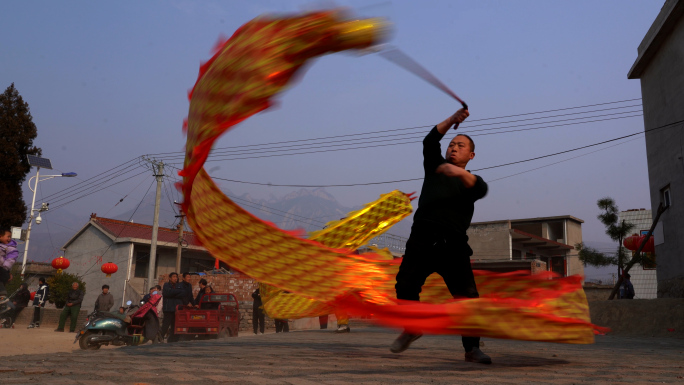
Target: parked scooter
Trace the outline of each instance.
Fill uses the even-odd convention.
[[[161,299],[161,295],[155,292],[147,303],[141,306],[137,305],[131,306],[132,301],[128,301],[126,310],[123,314],[95,311],[89,315],[83,329],[77,334],[74,344],[78,341],[81,349],[88,350],[97,350],[103,345],[123,346],[128,345],[134,346],[142,344],[150,340],[154,343],[162,342],[156,305]]]
[[[11,297],[4,297],[0,302],[0,327],[7,328],[11,327],[12,323],[11,313],[13,308],[12,306]]]
[[[15,305],[13,304],[12,299],[18,291],[17,289],[16,291],[7,297],[3,297],[0,301],[0,328],[8,328],[13,327],[13,321]]]

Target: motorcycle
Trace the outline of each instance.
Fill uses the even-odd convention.
[[[74,343],[78,342],[81,349],[88,350],[95,350],[104,345],[125,346],[125,345],[134,346],[140,345],[150,340],[154,343],[162,342],[156,305],[161,299],[161,295],[154,293],[146,304],[131,306],[131,301],[127,301],[127,307],[124,314],[94,311],[87,317],[84,327],[76,336]]]
[[[11,300],[11,297],[7,297],[0,300],[0,327],[7,328],[11,327],[12,323],[11,312],[13,308]]]
[[[0,299],[0,328],[8,328],[13,327],[14,308],[15,310],[16,306],[12,303],[12,298],[17,294],[18,290],[9,296],[4,298]]]

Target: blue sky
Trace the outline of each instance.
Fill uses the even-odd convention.
[[[200,62],[210,57],[210,50],[220,35],[229,35],[241,25],[264,12],[293,12],[320,7],[320,3],[297,1],[144,1],[91,2],[83,1],[0,2],[0,28],[4,36],[0,61],[0,84],[4,89],[13,82],[31,109],[39,134],[36,143],[59,171],[76,171],[81,181],[143,154],[181,151],[185,142],[180,127],[188,109],[186,93],[195,81]],[[524,1],[393,1],[337,1],[365,15],[389,17],[395,27],[390,43],[413,57],[469,103],[472,120],[641,98],[639,82],[625,77],[637,54],[636,49],[664,1],[615,1]],[[218,147],[263,144],[251,148],[253,158],[209,163],[212,176],[263,183],[328,185],[408,179],[422,177],[420,135],[430,129],[415,130],[417,139],[410,144],[354,149],[332,140],[320,149],[346,149],[302,155],[273,157],[285,149],[277,142],[377,131],[436,124],[459,108],[457,103],[419,78],[374,55],[337,54],[321,58],[310,67],[301,81],[279,98],[279,107],[249,119],[219,140]],[[643,135],[635,140],[575,159],[490,183],[490,194],[476,205],[475,221],[571,214],[585,220],[584,236],[586,240],[607,242],[594,202],[605,195],[614,197],[621,209],[649,207],[647,171]],[[477,153],[469,168],[476,169],[539,156],[603,141],[644,130],[641,116],[616,120],[476,137]],[[46,214],[45,219],[59,224],[61,215],[77,215],[85,223],[91,211],[111,216],[134,208],[151,182],[151,172],[134,177]],[[389,190],[420,191],[420,181],[370,186],[326,189],[347,206],[360,205]],[[480,172],[485,180],[493,180],[604,148],[600,146],[564,155]],[[220,182],[233,192],[263,196],[284,194],[294,189]],[[47,197],[78,181],[64,178],[44,182],[39,193]],[[604,107],[639,105],[639,100]],[[396,143],[398,138],[382,137],[384,144]],[[112,206],[128,193],[127,199],[118,206]],[[626,110],[609,110],[597,114],[607,114]],[[570,114],[591,109],[564,111]]]

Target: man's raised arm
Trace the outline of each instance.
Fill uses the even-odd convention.
[[[443,135],[453,126],[456,125],[455,129],[457,129],[459,124],[463,122],[469,115],[469,111],[462,108],[455,113],[451,116],[436,126],[439,133]]]

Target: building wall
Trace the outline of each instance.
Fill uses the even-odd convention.
[[[579,275],[584,276],[584,267],[579,258],[577,249],[573,249],[568,251],[566,255],[567,261],[567,275]],[[567,239],[565,243],[574,247],[578,243],[582,242],[582,231],[581,224],[571,220],[566,220]]]
[[[117,244],[93,226],[89,226],[83,233],[72,242],[64,252],[64,257],[70,260],[70,266],[66,272],[80,275],[86,284],[86,290],[82,308],[90,311],[94,309],[94,304],[101,291],[101,286],[105,284],[110,285],[110,292],[114,297],[114,303],[117,307],[122,301],[123,292],[129,256],[129,247],[125,244]],[[108,278],[101,270],[102,264],[113,261],[118,267],[118,271]]]
[[[650,299],[657,298],[657,275],[655,269],[645,269],[641,264],[636,264],[631,268],[629,272],[635,291],[635,299]],[[624,211],[620,212],[619,221],[623,221],[636,225],[632,232],[638,234],[644,230],[649,230],[652,223],[651,210],[633,210],[629,211]],[[632,252],[624,247],[625,255],[630,256]]]
[[[511,260],[511,242],[509,230],[510,228],[510,221],[502,221],[500,222],[474,223],[470,227],[467,232],[469,239],[469,244],[474,253],[471,260]]]
[[[655,246],[658,257],[657,275],[658,279],[658,297],[684,297],[684,177],[684,156],[681,143],[684,143],[684,122],[670,127],[647,132],[645,136],[649,174],[648,178],[650,189],[651,205],[654,217],[661,201],[660,190],[669,184],[673,204],[661,217],[664,243]],[[641,87],[645,130],[649,130],[684,119],[684,52],[684,21],[681,17],[677,25],[663,42],[641,75]]]

